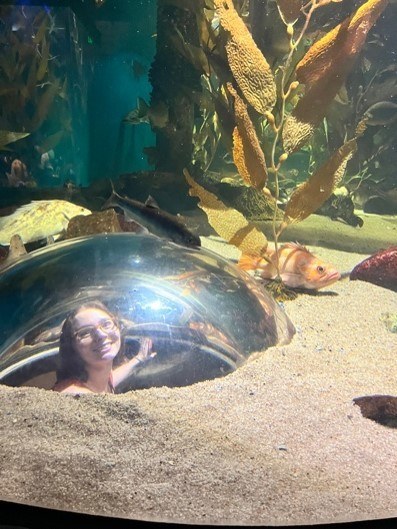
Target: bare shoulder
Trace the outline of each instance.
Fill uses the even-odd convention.
[[[90,389],[77,385],[73,385],[73,384],[61,390],[58,392],[65,394],[78,394],[87,393],[91,394],[93,393]]]
[[[73,394],[92,393],[92,391],[81,384],[75,381],[64,381],[57,383],[53,388],[54,391],[65,394]]]

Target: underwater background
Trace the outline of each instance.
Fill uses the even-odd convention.
[[[236,222],[235,233],[243,224],[253,240],[238,237],[231,242],[244,253],[261,254],[268,241],[288,240],[292,237],[284,231],[316,213],[353,228],[363,228],[364,220],[357,210],[376,215],[395,216],[397,209],[395,166],[396,96],[395,33],[393,29],[395,2],[339,2],[263,1],[163,1],[125,2],[69,2],[57,3],[1,2],[1,126],[0,208],[10,208],[39,199],[62,199],[98,211],[110,194],[110,179],[121,194],[144,202],[151,193],[161,208],[174,214],[190,211],[203,222],[192,224],[203,235],[209,230],[230,241],[234,235],[227,227]],[[215,218],[207,212],[215,198],[229,210]],[[321,243],[335,245],[330,222],[330,233]],[[352,240],[363,237],[362,229],[350,230]],[[263,235],[255,235],[255,226],[262,222]],[[3,209],[3,217],[13,209]]]
[[[393,0],[0,0],[0,367],[2,500],[129,519],[218,524],[283,524],[322,523],[396,516],[395,430],[397,415],[397,148],[397,2]],[[60,395],[53,391],[61,327],[67,313],[84,300],[99,297],[121,314],[133,342],[150,331],[157,341],[156,359],[117,395]]]

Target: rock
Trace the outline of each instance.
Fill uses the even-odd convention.
[[[385,324],[387,330],[393,333],[397,333],[397,313],[386,313],[382,314],[382,320]]]
[[[374,254],[355,266],[350,275],[350,280],[355,280],[357,279],[390,289],[397,292],[397,246],[392,246],[385,250],[382,250]]]
[[[117,213],[112,209],[101,211],[102,212],[95,212],[90,215],[86,216],[79,215],[71,219],[66,232],[65,239],[69,239],[81,236],[91,235],[99,233],[117,233],[123,231],[119,222]]]
[[[78,216],[71,219],[68,226],[66,234],[64,238],[69,239],[81,236],[91,235],[101,233],[117,233],[122,232],[139,233],[147,231],[144,227],[133,221],[128,219],[122,214],[117,213],[114,209],[111,208],[106,210],[92,213],[91,215],[85,216]]]
[[[364,417],[375,421],[386,426],[393,427],[397,427],[397,396],[385,395],[370,395],[368,396],[362,396],[353,399],[353,402],[360,407],[361,412]]]

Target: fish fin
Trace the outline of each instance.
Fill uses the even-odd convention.
[[[36,207],[36,204],[42,202],[46,202],[44,201],[32,201],[27,204],[24,204],[20,206],[11,214],[0,218],[0,230],[5,228],[7,225],[17,219],[20,215],[28,212]]]
[[[242,254],[238,262],[238,267],[242,269],[247,271],[252,270],[259,271],[261,276],[264,278],[272,278],[274,271],[274,267],[272,263],[267,261],[264,257],[246,254]]]
[[[239,265],[237,266],[243,270],[252,270],[256,269],[257,265],[257,262],[258,258],[254,256],[246,254],[242,254],[239,259],[237,264]]]
[[[311,253],[306,246],[296,241],[294,242],[283,243],[280,248],[288,248],[305,251],[306,252]]]
[[[137,99],[137,107],[126,115],[123,119],[123,123],[136,124],[143,122],[149,122],[148,115],[149,110],[149,106],[143,98],[139,97]]]
[[[143,98],[139,97],[137,99],[137,107],[139,111],[140,116],[142,116],[146,115],[149,109],[149,106]]]
[[[69,222],[70,221],[72,217],[70,217],[63,211],[62,210],[62,214],[65,219]]]
[[[19,234],[15,234],[11,237],[10,241],[8,258],[14,260],[27,253],[26,249],[22,240],[22,239]]]
[[[147,235],[151,233],[149,229],[143,225],[135,221],[139,229],[137,232],[138,233]]]
[[[116,197],[121,199],[122,198],[119,194],[115,189],[113,181],[109,177],[109,179],[111,186],[111,194],[107,200],[106,198],[106,200],[101,207],[101,211],[102,210],[113,208],[116,208],[117,204],[112,200]]]
[[[112,179],[110,177],[109,179],[111,186],[111,198],[110,196],[109,200],[114,197],[120,198],[121,200],[122,196],[117,192]]]
[[[145,206],[157,209],[159,209],[159,206],[155,199],[150,195],[149,195],[145,202]]]

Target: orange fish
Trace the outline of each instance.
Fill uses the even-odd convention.
[[[342,275],[331,265],[323,262],[315,256],[305,247],[297,243],[287,243],[282,245],[278,249],[278,253],[280,276],[285,285],[294,288],[317,289],[323,288],[339,280]],[[257,273],[264,279],[275,279],[277,276],[277,271],[276,264],[277,258],[275,250],[268,250],[265,257],[261,257],[243,254],[238,261],[238,266],[245,271],[253,270]]]

